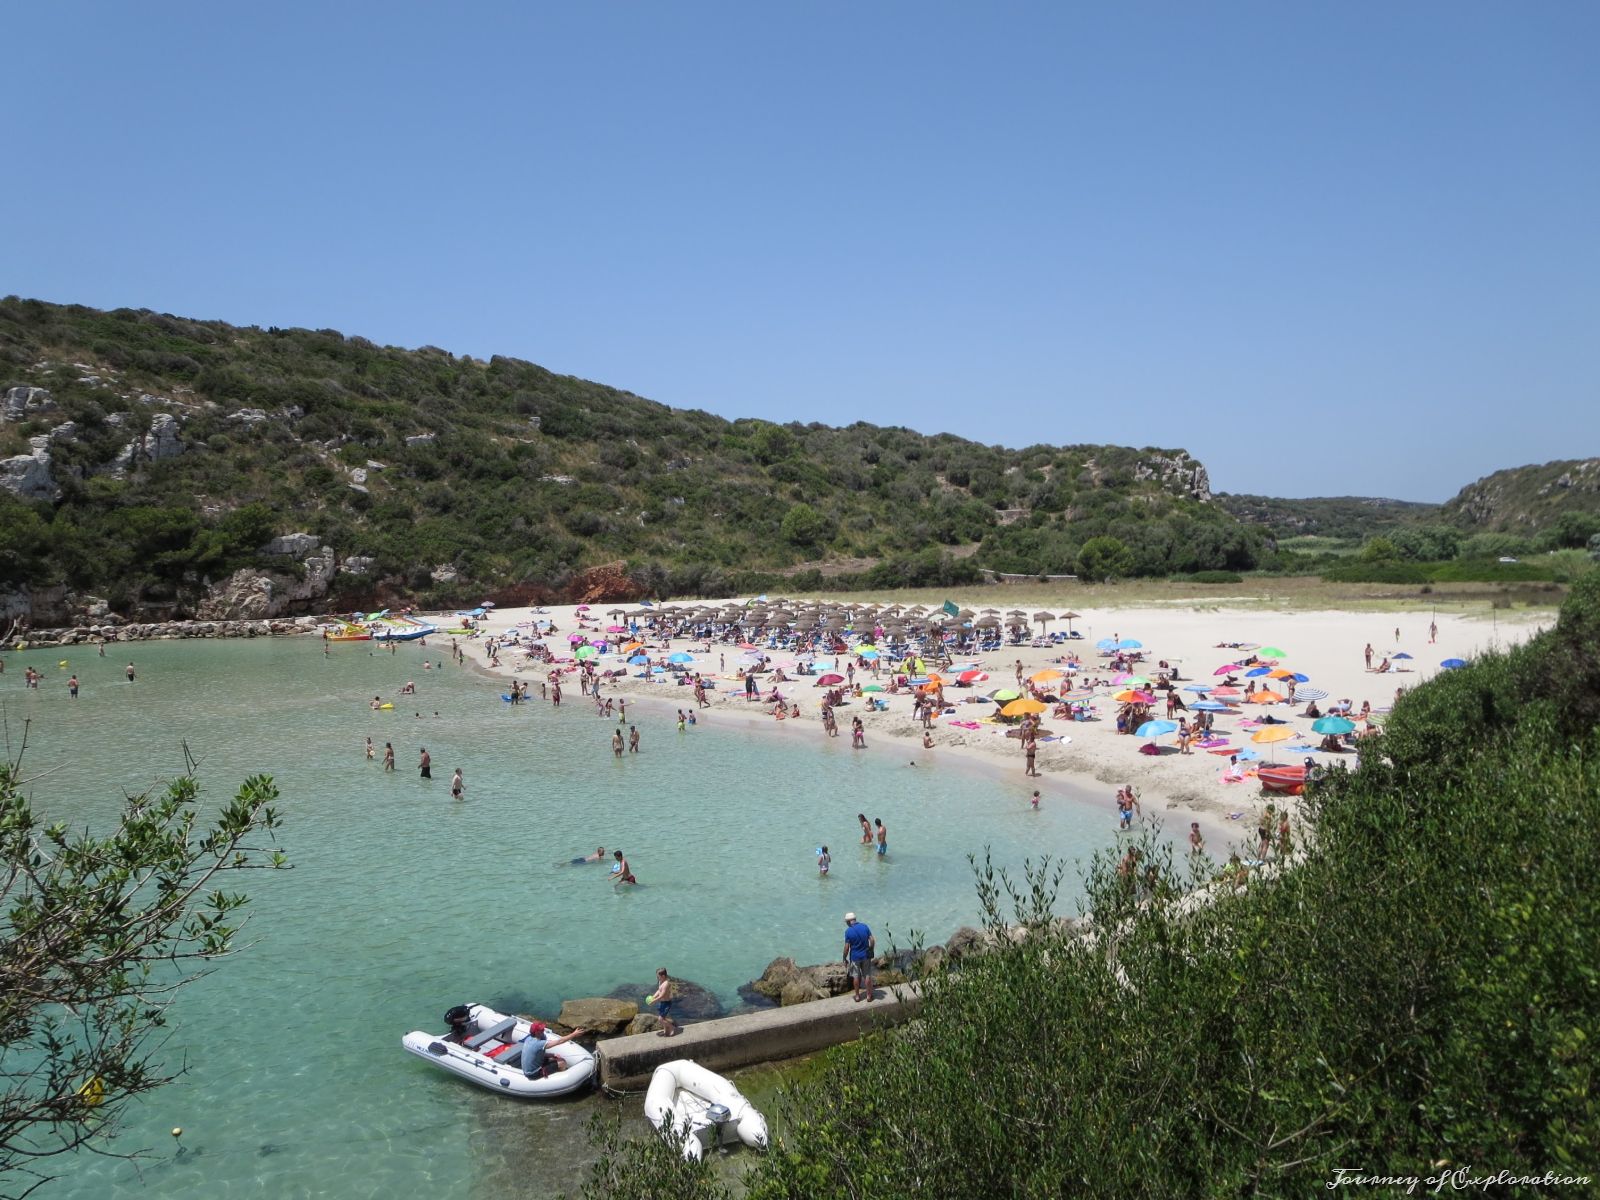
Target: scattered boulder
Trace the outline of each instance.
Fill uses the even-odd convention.
[[[803,968],[803,973],[821,996],[833,996],[842,994],[853,989],[847,966],[841,960]]]
[[[77,436],[78,428],[75,422],[67,421],[51,429],[48,435],[51,444],[73,440]]]
[[[436,441],[438,436],[435,432],[404,437],[405,445],[409,448],[432,446]]]
[[[53,501],[59,498],[60,491],[51,472],[52,462],[49,451],[50,439],[42,436],[30,438],[31,453],[0,459],[0,487],[23,499],[39,499]]]
[[[228,415],[224,420],[241,424],[248,428],[254,428],[262,424],[268,423],[271,419],[264,410],[257,408],[244,408]]]
[[[641,1013],[630,1022],[624,1032],[627,1035],[631,1035],[654,1032],[659,1027],[660,1019],[653,1013]]]
[[[168,413],[159,413],[152,418],[149,431],[143,439],[143,454],[150,462],[157,462],[180,455],[184,449],[179,437],[179,425],[177,419]]]
[[[760,976],[750,984],[751,990],[772,1000],[780,999],[785,985],[798,979],[799,971],[792,957],[779,957],[770,962]]]
[[[986,936],[980,931],[971,927],[962,926],[945,944],[944,949],[946,955],[951,962],[957,961],[964,956],[982,948]]]
[[[798,976],[784,985],[779,996],[780,1005],[786,1007],[823,998],[824,993],[808,976]]]
[[[265,555],[301,557],[315,553],[321,546],[321,538],[308,532],[296,532],[275,537],[263,546],[260,552]]]
[[[339,567],[340,571],[348,575],[365,576],[372,571],[376,563],[375,557],[367,556],[349,556],[342,560]]]
[[[50,391],[44,388],[27,386],[14,386],[6,389],[0,400],[0,423],[11,422],[20,422],[53,410],[57,407]]]
[[[605,997],[591,997],[564,1001],[559,1015],[553,1023],[565,1032],[581,1027],[599,1035],[613,1035],[623,1031],[640,1012],[638,1003]]]

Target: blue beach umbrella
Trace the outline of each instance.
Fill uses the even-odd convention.
[[[1182,690],[1203,695],[1213,690],[1213,685],[1196,684],[1187,686]]]
[[[1190,706],[1193,710],[1200,711],[1218,712],[1227,711],[1229,706],[1220,701],[1206,699],[1194,703]]]
[[[669,663],[682,664],[692,663],[695,661],[693,656],[685,652],[679,651],[671,654],[668,659]]]
[[[1275,668],[1264,666],[1258,666],[1246,672],[1246,677],[1258,677],[1268,675]]]
[[[1297,685],[1303,683],[1309,682],[1309,676],[1302,673],[1293,673],[1287,676],[1280,677],[1281,681],[1286,681],[1290,679],[1294,680]]]
[[[1391,656],[1394,660],[1412,660],[1413,656],[1409,653],[1405,652],[1398,652]]]
[[[1341,735],[1355,731],[1355,723],[1342,717],[1332,716],[1321,718],[1313,722],[1311,727],[1313,731],[1322,734]]]
[[[1176,723],[1164,720],[1152,720],[1144,723],[1136,731],[1136,736],[1143,738],[1155,738],[1176,731],[1178,727]]]
[[[648,656],[642,655],[636,655],[631,657],[628,661],[630,665],[643,665],[649,662]]]
[[[1441,667],[1452,670],[1466,667],[1468,665],[1467,661],[1459,658],[1449,658],[1441,662]]]
[[[880,657],[880,653],[876,648],[864,650],[860,652],[860,657],[869,661],[875,661]]]
[[[1242,748],[1237,753],[1238,759],[1242,761],[1256,761],[1261,757],[1258,751],[1248,748]]]

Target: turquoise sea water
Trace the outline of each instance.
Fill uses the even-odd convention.
[[[43,1197],[375,1196],[398,1188],[433,1197],[484,1197],[559,1191],[576,1183],[591,1102],[535,1106],[507,1101],[434,1071],[398,1046],[407,1029],[438,1028],[444,1009],[466,999],[553,1016],[563,998],[603,994],[625,983],[643,994],[660,964],[738,1005],[736,990],[779,954],[814,963],[837,956],[847,909],[874,926],[880,941],[940,940],[977,916],[968,851],[1013,869],[1045,853],[1077,860],[1113,840],[1113,807],[1045,779],[1043,810],[1030,812],[1021,769],[1002,779],[881,741],[860,753],[808,721],[752,730],[703,716],[700,727],[679,735],[670,707],[630,705],[643,753],[613,758],[608,723],[574,690],[559,712],[540,700],[516,709],[498,699],[504,685],[457,667],[420,669],[447,648],[338,646],[327,659],[313,638],[156,644],[9,654],[0,686],[12,748],[31,717],[25,770],[43,812],[104,829],[123,798],[181,770],[184,742],[201,762],[201,783],[218,800],[252,772],[275,776],[292,872],[247,874],[240,882],[255,897],[242,951],[179,997],[168,1054],[186,1059],[189,1073],[130,1113],[118,1148],[154,1150],[142,1166],[88,1154],[54,1164],[63,1176]],[[603,845],[624,850],[642,886],[614,889],[599,866],[556,865]],[[891,833],[885,862],[860,843],[856,812],[883,817]],[[362,753],[364,737],[395,743],[399,770],[387,775]],[[379,714],[366,707],[375,692],[389,700],[409,678],[421,694]],[[84,681],[81,699],[69,701],[61,659]],[[833,875],[819,879],[813,849],[828,843]],[[47,675],[39,693],[21,686],[27,662]],[[466,800],[450,800],[450,772],[465,768]],[[421,745],[433,754],[433,781],[417,778]],[[131,652],[139,678],[122,678]],[[177,1155],[170,1127],[185,1128]]]

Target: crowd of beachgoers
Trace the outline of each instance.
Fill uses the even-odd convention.
[[[894,755],[923,770],[958,761],[985,765],[1003,789],[1013,774],[1018,803],[1048,802],[1052,779],[1104,793],[1109,819],[1119,817],[1121,794],[1138,799],[1143,817],[1183,809],[1182,822],[1203,821],[1208,833],[1251,833],[1266,803],[1259,772],[1276,764],[1352,764],[1403,690],[1490,647],[1531,636],[1548,615],[1494,624],[1455,613],[1268,612],[1150,608],[1085,613],[951,602],[938,606],[769,600],[764,597],[705,603],[650,603],[477,610],[428,618],[454,658],[505,677],[511,703],[588,704],[619,727],[605,731],[615,753],[635,750],[643,717],[684,727],[711,721],[767,725],[789,737],[845,738],[858,752]]]

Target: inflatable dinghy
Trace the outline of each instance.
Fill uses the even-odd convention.
[[[664,1136],[670,1128],[683,1137],[683,1157],[692,1160],[701,1160],[707,1148],[736,1141],[757,1149],[766,1149],[768,1137],[765,1119],[729,1080],[690,1060],[673,1060],[655,1068],[644,1101],[645,1116]]]
[[[566,1042],[548,1051],[545,1070],[532,1079],[521,1071],[521,1041],[528,1034],[529,1022],[523,1018],[503,1015],[482,1005],[473,1004],[454,1007],[445,1015],[449,1032],[437,1035],[416,1029],[402,1037],[403,1048],[441,1069],[499,1094],[530,1098],[554,1098],[587,1088],[593,1077],[597,1066],[593,1053],[575,1041]]]

